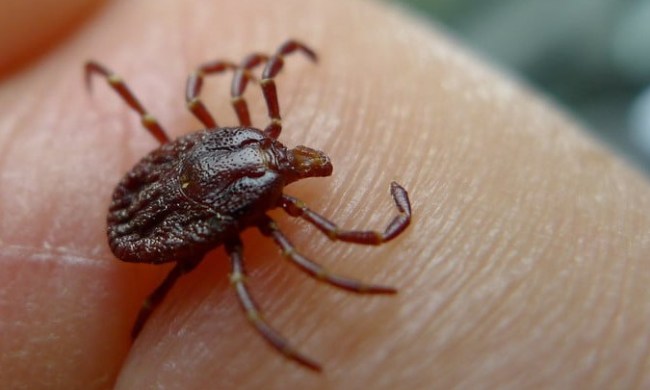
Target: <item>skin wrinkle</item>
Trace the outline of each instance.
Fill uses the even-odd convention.
[[[453,289],[447,288],[446,291],[446,302],[443,304],[437,307],[437,312],[441,313],[447,310],[451,310],[454,305],[458,303],[461,293],[467,290],[472,283],[474,281],[487,274],[490,268],[477,269],[475,264],[474,271],[470,273],[467,272],[459,278],[457,280]],[[464,267],[464,270],[469,268],[471,267]],[[476,321],[477,324],[481,322]],[[492,244],[490,247],[494,247]]]
[[[75,251],[71,252],[66,247],[51,247],[47,244],[41,248],[35,247],[28,245],[11,245],[3,244],[0,253],[0,257],[5,258],[15,257],[20,259],[20,261],[51,263],[59,263],[62,265],[79,265],[97,267],[104,269],[108,269],[112,268],[106,261],[99,261],[94,257],[89,257]]]
[[[642,358],[640,362],[640,369],[637,370],[637,374],[634,377],[631,383],[633,388],[643,388],[650,384],[650,379],[647,379],[647,367],[650,367],[650,344],[646,340],[645,347],[641,356],[645,356],[645,359]],[[646,376],[646,378],[643,377]]]
[[[625,272],[622,278],[620,291],[619,292],[620,295],[615,306],[615,311],[612,316],[610,328],[607,332],[609,336],[610,343],[614,343],[616,338],[621,337],[620,324],[626,322],[625,313],[623,309],[628,307],[625,302],[627,295],[625,293],[629,278],[629,271]],[[603,347],[599,350],[601,356],[606,353]],[[597,368],[597,371],[605,371]],[[629,386],[630,383],[624,384]],[[641,365],[638,369],[642,369]],[[626,265],[629,263],[627,260]],[[599,366],[602,367],[603,363]]]
[[[606,340],[612,343],[617,336],[616,334],[618,319],[622,314],[625,307],[624,302],[627,294],[624,294],[626,284],[629,277],[629,271],[625,272],[628,267],[630,261],[626,259],[622,266],[623,270],[621,278],[620,285],[616,290],[618,293],[616,299],[615,297],[616,302],[613,306],[613,311],[609,317],[608,324],[605,325],[601,339]],[[595,361],[602,361],[602,356],[608,353],[603,347],[597,348]],[[601,372],[606,371],[607,366],[603,367],[603,362],[599,366],[598,363],[594,369],[595,372]],[[626,388],[627,384],[620,384]]]
[[[458,304],[462,292],[469,289],[473,282],[492,273],[488,267],[488,272],[476,272],[461,281],[463,282],[449,294],[445,305],[438,306],[438,311],[441,312],[446,310],[453,310],[453,306]],[[489,308],[483,308],[484,314],[479,316],[473,323],[467,324],[464,326],[459,326],[456,331],[463,335],[461,338],[464,338],[473,332],[476,327],[483,326],[486,324],[485,319],[490,316],[490,312],[497,312],[499,306],[503,304],[502,299],[497,299],[498,304]]]

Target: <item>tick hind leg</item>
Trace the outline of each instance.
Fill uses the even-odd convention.
[[[368,284],[354,279],[348,278],[331,273],[320,265],[310,260],[299,253],[288,239],[280,230],[275,222],[267,216],[266,219],[259,226],[260,231],[265,235],[271,237],[274,241],[282,250],[282,255],[290,261],[312,277],[318,280],[342,289],[358,293],[381,294],[393,294],[397,292],[394,288],[385,286]]]
[[[163,281],[145,300],[139,313],[132,329],[131,335],[134,340],[137,337],[146,322],[152,313],[159,305],[176,282],[181,276],[191,271],[201,262],[202,258],[199,258],[195,260],[183,261],[177,262],[174,268],[169,273]]]
[[[379,245],[394,238],[404,231],[410,223],[411,217],[411,208],[407,191],[401,186],[395,182],[392,182],[390,188],[393,199],[397,208],[400,213],[391,221],[383,232],[368,230],[345,230],[340,228],[334,223],[308,208],[304,203],[297,199],[287,195],[283,195],[281,202],[281,206],[289,215],[302,218],[315,226],[330,238],[330,239],[367,245]]]
[[[264,338],[272,346],[286,357],[299,363],[315,371],[321,371],[320,365],[311,359],[299,353],[290,346],[287,340],[276,331],[265,321],[261,312],[247,289],[246,282],[247,277],[243,262],[241,239],[237,238],[226,243],[226,250],[230,256],[231,266],[230,282],[235,288],[239,302],[246,314],[247,319]]]
[[[90,90],[91,86],[91,78],[94,73],[104,77],[112,88],[116,91],[125,102],[140,115],[143,126],[163,145],[171,140],[166,133],[154,117],[147,112],[139,101],[120,77],[104,66],[94,61],[88,61],[85,65],[85,80],[87,88]]]

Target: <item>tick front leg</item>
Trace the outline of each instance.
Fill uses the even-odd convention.
[[[275,76],[280,72],[284,64],[284,57],[289,54],[298,51],[303,52],[311,61],[316,61],[317,57],[314,51],[302,43],[292,40],[288,40],[279,47],[274,55],[269,58],[262,75],[261,85],[263,93],[267,106],[269,117],[271,121],[264,131],[270,137],[278,139],[282,129],[282,125],[275,81],[274,80]]]
[[[169,137],[154,117],[147,112],[139,101],[120,77],[104,66],[94,61],[88,61],[85,65],[85,80],[87,88],[91,90],[91,78],[93,74],[97,74],[103,76],[109,84],[131,108],[139,113],[143,125],[162,145],[170,141]]]
[[[243,262],[241,239],[235,238],[226,243],[226,250],[230,256],[231,266],[230,282],[236,290],[238,299],[249,321],[268,343],[286,357],[310,369],[317,371],[321,371],[321,366],[311,359],[299,353],[291,347],[286,339],[276,331],[264,320],[263,316],[248,290],[246,284],[247,277]]]
[[[368,230],[345,230],[340,228],[334,223],[317,213],[308,208],[303,202],[293,197],[284,194],[281,201],[281,206],[289,215],[302,218],[312,224],[333,240],[348,242],[367,245],[378,245],[388,241],[394,238],[404,231],[410,223],[411,217],[411,208],[407,191],[401,186],[395,182],[391,182],[391,195],[400,214],[394,217],[383,232]]]
[[[206,63],[198,67],[188,78],[186,89],[186,100],[187,106],[194,115],[208,128],[213,128],[217,127],[217,123],[209,112],[200,98],[200,94],[205,76],[221,73],[227,70],[231,70],[235,72],[232,82],[231,89],[231,103],[238,117],[240,125],[247,127],[251,126],[250,116],[247,103],[242,96],[249,81],[255,80],[250,71],[268,59],[267,55],[255,53],[248,56],[238,65],[228,61],[218,60]]]
[[[243,96],[243,94],[250,80],[257,81],[251,74],[251,70],[268,60],[268,55],[258,53],[254,53],[247,56],[236,71],[231,84],[231,103],[238,117],[241,126],[251,127],[251,121],[247,103]]]
[[[172,269],[163,281],[145,300],[136,320],[131,333],[132,339],[135,339],[138,335],[151,314],[159,305],[176,282],[181,276],[191,271],[201,262],[202,258],[197,258],[199,259],[180,262]]]
[[[217,128],[217,123],[209,112],[200,98],[200,94],[205,76],[207,75],[220,73],[227,70],[233,70],[238,67],[233,63],[226,61],[217,60],[212,62],[206,63],[198,67],[197,70],[189,75],[186,86],[186,103],[188,108],[201,123],[208,128]]]
[[[266,217],[265,221],[259,225],[260,231],[265,235],[271,237],[274,241],[282,250],[282,255],[309,275],[318,280],[342,289],[358,293],[385,294],[393,294],[397,292],[394,288],[385,286],[367,284],[357,280],[336,275],[331,273],[320,265],[310,260],[299,253],[288,239],[279,229],[276,223],[271,218]]]

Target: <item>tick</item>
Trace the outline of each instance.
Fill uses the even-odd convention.
[[[307,207],[302,201],[283,193],[285,185],[305,178],[330,176],[333,168],[328,155],[303,145],[290,149],[278,141],[282,128],[275,78],[282,68],[286,55],[299,51],[315,62],[316,54],[304,44],[291,40],[282,44],[272,56],[256,53],[247,56],[240,63],[218,60],[200,65],[188,78],[186,88],[187,107],[205,128],[172,141],[153,115],[149,114],[120,77],[98,62],[90,61],[85,64],[85,78],[88,89],[93,75],[102,76],[125,102],[139,114],[143,125],[161,145],[146,156],[125,175],[114,190],[107,218],[108,244],[116,257],[127,262],[159,264],[174,262],[175,266],[163,281],[146,299],[132,329],[132,338],[136,337],[153,311],[161,302],[178,279],[195,268],[209,251],[223,244],[230,259],[231,270],[229,278],[248,320],[267,342],[289,359],[317,371],[322,370],[318,363],[297,351],[276,331],[268,324],[248,290],[240,234],[245,228],[256,227],[279,246],[284,257],[315,279],[352,292],[374,294],[392,294],[397,291],[390,287],[369,284],[333,274],[301,254],[267,214],[268,210],[280,207],[290,216],[305,219],[332,240],[367,245],[378,245],[397,237],[410,224],[411,210],[407,191],[394,181],[389,188],[398,212],[384,231],[346,230]],[[239,121],[239,127],[220,127],[201,100],[200,94],[205,76],[233,71],[231,101]],[[252,127],[248,107],[243,95],[249,82],[255,82],[261,86],[271,122],[262,130]],[[252,69],[264,64],[260,80],[253,75]]]

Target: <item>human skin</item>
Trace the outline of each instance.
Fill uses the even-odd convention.
[[[594,140],[551,104],[466,53],[441,33],[382,3],[338,1],[186,1],[128,2],[107,2],[44,55],[3,76],[0,94],[0,387],[7,388],[330,388],[629,388],[650,386],[650,232],[650,187],[647,180]],[[243,234],[250,287],[267,318],[300,351],[323,363],[324,373],[316,374],[283,358],[249,327],[227,280],[228,262],[223,248],[216,248],[195,271],[180,280],[132,345],[128,334],[144,297],[160,282],[170,267],[118,262],[106,244],[105,215],[113,188],[122,175],[157,144],[136,117],[101,79],[95,80],[92,97],[82,86],[82,63],[94,58],[121,74],[148,109],[175,138],[201,127],[183,106],[185,76],[200,62],[216,58],[237,60],[254,51],[269,52],[290,36],[308,43],[321,56],[317,66],[294,54],[277,80],[284,123],[281,139],[288,147],[302,144],[326,151],[334,163],[334,175],[295,183],[285,190],[346,228],[382,228],[395,212],[388,194],[388,183],[395,179],[408,189],[413,205],[413,223],[400,238],[376,248],[331,242],[312,227],[276,211],[271,213],[299,250],[334,272],[399,288],[397,296],[362,296],[319,284],[283,260],[273,244],[252,229]],[[221,124],[236,124],[228,99],[228,77],[223,76],[205,86],[206,101]],[[266,125],[265,109],[254,84],[248,92],[254,124]],[[65,1],[42,6],[66,7]]]

